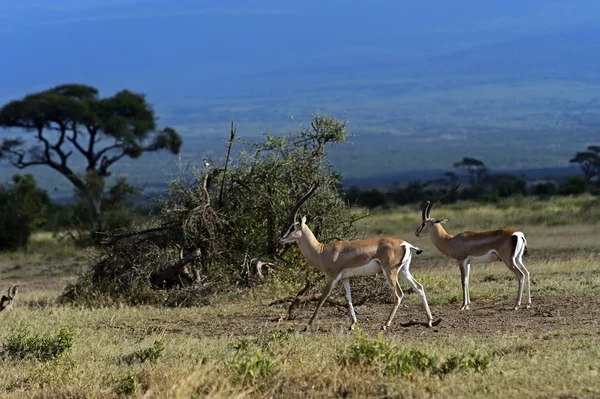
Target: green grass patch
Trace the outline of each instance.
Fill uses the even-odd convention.
[[[56,335],[44,334],[37,334],[33,335],[28,328],[23,328],[12,332],[5,341],[2,346],[2,355],[14,359],[33,359],[41,361],[49,361],[58,359],[67,351],[72,347],[74,333],[72,329],[66,328],[61,329]]]

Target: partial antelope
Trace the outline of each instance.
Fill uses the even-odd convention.
[[[527,294],[528,298],[527,308],[531,307],[530,282],[530,273],[525,267],[522,260],[523,255],[527,254],[527,242],[523,232],[511,229],[503,229],[480,232],[463,232],[456,235],[451,235],[443,228],[442,223],[446,223],[450,219],[438,219],[430,217],[430,212],[436,204],[458,189],[460,182],[455,188],[442,195],[434,202],[426,201],[422,209],[422,223],[415,233],[418,238],[421,234],[428,234],[435,247],[444,254],[456,260],[460,269],[463,294],[463,301],[462,310],[468,310],[470,305],[469,284],[470,267],[472,263],[488,263],[501,260],[516,276],[518,280],[518,293],[514,309],[517,310],[521,305],[524,281],[526,279]]]
[[[0,311],[7,310],[12,310],[14,306],[17,293],[18,289],[18,285],[15,285],[8,289],[7,295],[3,295],[0,299]]]
[[[279,244],[297,243],[301,252],[308,263],[322,271],[325,275],[327,280],[316,308],[305,330],[310,329],[321,307],[339,281],[343,284],[352,322],[350,329],[353,330],[357,320],[352,302],[349,278],[353,277],[374,275],[382,272],[393,291],[395,298],[395,303],[386,322],[382,327],[384,331],[389,327],[403,298],[404,294],[398,282],[399,271],[402,276],[421,298],[428,317],[428,326],[432,327],[432,316],[422,285],[414,279],[409,270],[411,259],[411,248],[418,254],[422,253],[420,249],[400,239],[394,238],[377,238],[349,241],[337,241],[326,244],[320,243],[306,224],[306,217],[298,218],[298,209],[315,191],[317,185],[313,185],[306,194],[297,201],[292,210],[289,217],[289,228],[279,239]]]

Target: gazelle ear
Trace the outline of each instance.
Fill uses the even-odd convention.
[[[450,220],[449,218],[446,218],[442,219],[438,222],[442,223],[446,223],[450,221]]]
[[[301,225],[307,224],[306,223],[306,216],[302,216],[301,221]]]

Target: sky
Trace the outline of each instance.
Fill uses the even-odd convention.
[[[398,61],[421,58],[462,47],[470,48],[481,43],[505,40],[568,27],[584,26],[596,22],[600,13],[600,2],[586,0],[576,2],[531,0],[494,2],[474,0],[441,0],[426,2],[373,1],[249,0],[194,1],[190,0],[1,0],[0,5],[0,45],[2,49],[0,101],[64,82],[75,81],[96,85],[103,92],[113,92],[124,86],[160,97],[180,92],[184,96],[205,89],[209,95],[218,94],[219,82],[230,78],[293,70],[305,70],[368,62]]]
[[[596,0],[561,1],[549,0],[433,0],[426,2],[387,0],[354,1],[312,0],[0,0],[0,104],[63,83],[83,83],[97,87],[103,97],[125,88],[146,95],[162,125],[174,125],[185,137],[223,134],[232,119],[240,122],[240,130],[258,134],[285,121],[292,129],[291,117],[305,119],[312,111],[347,113],[355,133],[384,124],[383,132],[405,134],[398,121],[410,120],[413,125],[431,126],[436,114],[464,116],[471,123],[478,117],[453,104],[462,101],[457,91],[446,95],[445,89],[484,69],[504,89],[495,105],[484,86],[468,93],[474,103],[483,103],[482,124],[493,122],[506,107],[521,108],[520,100],[544,110],[548,102],[574,104],[572,116],[565,105],[567,120],[574,120],[584,105],[593,100],[594,87],[577,88],[594,78],[599,62],[600,2]],[[518,88],[511,94],[502,80],[513,75],[515,65],[534,76],[541,67],[549,77],[555,65],[544,65],[548,60],[574,70],[576,75],[587,66],[591,70],[572,85],[582,95],[563,85]],[[401,85],[406,73],[415,75],[429,73],[427,84]],[[396,84],[406,91],[393,98],[381,88]],[[514,112],[501,123],[515,125]],[[194,141],[192,151],[208,151]],[[455,137],[444,131],[440,137]],[[473,83],[465,80],[465,90]],[[397,114],[385,125],[392,112]],[[495,76],[504,67],[503,76]],[[435,94],[423,92],[435,88]]]

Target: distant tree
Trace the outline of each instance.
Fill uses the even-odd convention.
[[[589,182],[596,177],[600,180],[600,146],[596,145],[586,147],[587,151],[578,152],[569,162],[572,163],[578,163],[580,166],[584,174],[584,178],[585,182]]]
[[[0,127],[21,129],[32,134],[31,138],[17,137],[3,140],[0,144],[0,158],[6,158],[14,166],[21,169],[37,165],[48,166],[67,178],[78,194],[88,201],[93,231],[103,230],[103,205],[105,197],[105,178],[111,174],[109,170],[114,164],[125,157],[136,159],[144,153],[166,149],[176,155],[179,151],[182,141],[178,133],[168,126],[156,132],[156,119],[153,111],[143,95],[124,90],[110,97],[100,98],[95,87],[77,84],[67,84],[26,96],[22,99],[9,102],[0,109]],[[85,166],[84,170],[78,171],[74,169],[82,159]]]
[[[400,205],[418,202],[422,201],[425,196],[425,193],[423,189],[423,184],[419,181],[410,181],[406,187],[401,187],[395,190],[392,194],[392,198],[395,203]]]
[[[359,199],[361,192],[360,188],[358,186],[354,185],[345,190],[344,195],[344,199],[350,206],[355,205],[359,203]]]
[[[557,188],[556,190],[556,185],[552,182],[542,182],[544,183],[539,183],[534,186],[533,190],[533,194],[537,196],[543,197],[547,197],[556,194]]]
[[[468,173],[469,179],[469,183],[472,185],[478,185],[482,184],[488,172],[488,169],[483,162],[479,160],[474,158],[464,157],[461,161],[454,164],[454,167],[458,169],[466,169]]]
[[[363,206],[365,206],[369,208],[373,208],[385,205],[387,202],[385,194],[377,189],[375,188],[361,192],[358,198],[358,203]]]
[[[565,181],[559,188],[559,194],[564,195],[577,195],[581,194],[585,192],[586,186],[585,181],[581,177],[577,176],[572,176]]]
[[[45,220],[45,214],[51,202],[46,192],[38,187],[33,176],[29,174],[21,175],[17,174],[12,177],[11,182],[0,185],[0,250],[7,250],[26,249],[30,236]]]
[[[526,186],[525,181],[511,174],[493,174],[488,176],[488,183],[493,187],[493,191],[500,197],[509,197],[515,195],[526,195]]]

